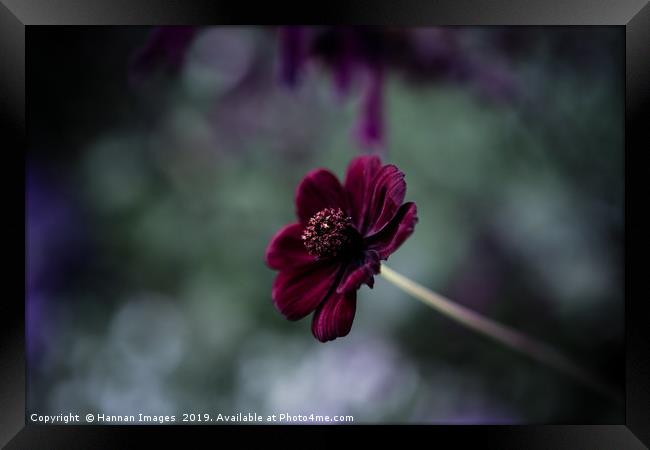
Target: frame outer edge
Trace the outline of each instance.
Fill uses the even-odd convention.
[[[35,0],[3,0],[0,4],[0,50],[4,63],[0,69],[0,121],[4,127],[8,123],[10,141],[15,136],[17,144],[24,148],[25,134],[25,24],[39,22],[46,13],[42,10],[33,15]],[[642,56],[648,41],[646,34],[650,28],[650,6],[647,1],[642,2],[634,0],[626,3],[625,11],[638,11],[628,21],[622,20],[621,13],[612,17],[611,22],[626,23],[626,114],[630,122],[626,127],[626,142],[633,134],[638,138],[647,138],[648,133],[640,119],[640,112],[650,96],[650,89],[647,82],[650,78],[650,59]],[[0,445],[4,445],[17,431],[24,427],[25,398],[24,343],[24,325],[11,323],[3,331],[3,346],[0,350],[0,363],[3,369],[0,380],[0,402],[3,406],[0,410]],[[644,385],[650,377],[650,363],[646,360],[650,350],[647,342],[628,322],[627,401],[627,428],[643,442],[650,442],[650,430],[642,413],[650,403],[650,390]],[[60,11],[60,15],[52,15],[46,22],[53,23],[68,21],[82,23],[101,23],[106,20]],[[148,22],[140,10],[130,12],[122,10],[107,19],[125,23]],[[635,319],[638,326],[646,326],[642,321],[646,316],[639,314],[641,298],[636,304],[630,303],[627,316]],[[587,17],[578,18],[583,22],[601,22],[602,18],[601,2],[594,5],[598,11]],[[175,23],[167,11],[153,20],[163,23]],[[487,13],[487,21],[497,20]],[[515,17],[509,16],[504,22],[512,21]],[[20,1],[26,5],[22,10]],[[456,20],[447,15],[447,20]],[[67,2],[57,0],[58,4]],[[209,16],[203,20],[211,21]]]
[[[9,172],[24,173],[24,164],[19,168],[14,166],[24,161],[26,136],[25,117],[25,26],[8,8],[0,3],[0,95],[0,128],[2,132],[5,169]],[[25,426],[25,378],[26,374],[25,365],[24,301],[12,303],[12,297],[24,294],[24,290],[13,291],[2,299],[2,325],[0,332],[2,343],[0,350],[0,416],[0,445],[4,445],[20,430]],[[24,218],[17,214],[4,214],[3,220],[7,233],[3,235],[5,243],[9,242],[12,252],[24,252],[24,229]],[[13,177],[3,177],[3,195],[18,203],[24,200],[24,186],[16,183]],[[17,266],[22,261],[24,266],[24,256],[13,258],[6,258],[5,264]]]
[[[331,0],[318,9],[308,2],[283,2],[271,5],[250,2],[249,14],[243,16],[235,6],[235,2],[208,0],[193,0],[186,3],[176,0],[157,0],[153,2],[126,0],[113,0],[109,2],[101,0],[0,0],[26,25],[111,25],[117,23],[124,25],[197,25],[215,23],[246,23],[271,24],[285,21],[289,23],[320,24],[332,22],[343,17],[346,23],[366,24],[459,25],[625,25],[643,8],[648,0],[557,0],[550,6],[548,0],[437,0],[433,2],[418,0],[402,0],[397,7],[387,8],[380,4],[372,4],[372,0]],[[291,18],[282,13],[280,6],[292,9]],[[421,10],[422,14],[413,18],[413,10]],[[437,23],[430,23],[429,17],[437,17]]]
[[[634,171],[637,179],[644,180],[640,170],[647,170],[647,166],[630,163],[633,155],[647,154],[647,144],[650,140],[648,125],[650,96],[650,2],[646,4],[626,25],[626,154],[626,183],[626,260],[630,262],[632,250],[639,256],[647,250],[647,239],[644,246],[638,239],[633,248],[629,236],[632,230],[630,200],[632,186],[630,176]],[[631,289],[632,270],[629,264],[626,268],[626,391],[626,426],[643,444],[650,445],[650,425],[648,405],[650,405],[650,387],[647,382],[650,378],[650,346],[647,334],[648,326],[647,298]],[[634,221],[635,230],[645,230],[649,224],[646,219],[636,213]],[[642,292],[640,273],[645,267],[635,267],[637,291]],[[648,186],[635,186],[646,191]],[[642,266],[644,259],[638,258]],[[638,231],[635,235],[640,238]]]

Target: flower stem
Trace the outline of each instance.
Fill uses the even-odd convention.
[[[618,391],[588,371],[554,349],[519,332],[481,315],[438,294],[403,276],[382,264],[380,274],[391,283],[410,295],[459,323],[499,342],[540,362],[548,365],[574,378],[610,398],[620,402],[622,398]]]

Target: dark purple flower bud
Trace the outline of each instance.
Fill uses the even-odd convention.
[[[335,85],[340,95],[348,95],[355,73],[363,62],[361,53],[359,47],[358,36],[353,30],[346,28],[343,28],[331,33],[335,35],[335,42],[330,49],[330,53],[325,56],[332,69]]]
[[[369,76],[366,88],[362,99],[361,110],[355,132],[356,138],[360,145],[364,148],[373,149],[377,149],[382,147],[384,143],[383,93],[383,75],[381,67],[375,67],[368,70]]]
[[[304,66],[307,56],[307,49],[308,45],[305,27],[297,26],[286,26],[279,29],[281,46],[280,49],[281,58],[280,65],[280,73],[282,81],[289,86],[293,87],[297,85],[299,81],[300,73]]]

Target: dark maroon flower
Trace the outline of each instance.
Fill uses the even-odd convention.
[[[273,283],[272,296],[276,308],[289,320],[298,320],[315,311],[312,323],[312,332],[317,339],[324,342],[347,335],[351,328],[356,308],[356,292],[364,283],[373,288],[375,274],[379,273],[381,260],[386,260],[412,234],[417,218],[416,206],[413,202],[403,203],[406,191],[405,175],[394,165],[382,165],[379,157],[366,155],[355,158],[349,165],[343,185],[329,170],[317,169],[307,174],[298,186],[295,199],[298,222],[285,226],[274,235],[266,251],[266,262],[269,267],[280,272]]]

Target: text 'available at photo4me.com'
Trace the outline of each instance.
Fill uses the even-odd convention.
[[[281,423],[353,423],[355,418],[351,415],[327,415],[310,413],[304,414],[277,413],[271,414],[261,414],[254,412],[248,412],[220,413],[181,413],[177,415],[156,415],[139,413],[123,415],[117,414],[93,413],[80,414],[70,413],[54,415],[42,415],[34,412],[28,416],[31,423],[48,424],[157,424],[185,423],[208,424],[258,424]]]

